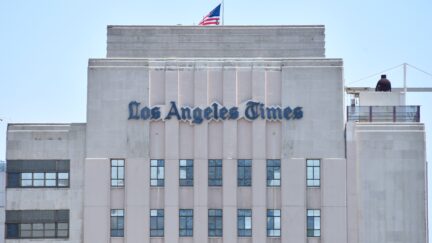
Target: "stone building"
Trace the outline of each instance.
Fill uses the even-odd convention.
[[[88,77],[87,122],[66,124],[9,124],[7,134],[6,235],[6,243],[28,243],[37,238],[39,242],[101,243],[176,243],[220,243],[224,242],[259,243],[373,243],[394,242],[427,243],[425,129],[419,118],[419,108],[397,104],[388,98],[401,95],[397,93],[364,94],[367,106],[345,106],[342,59],[325,58],[324,26],[108,26],[107,58],[89,60]]]

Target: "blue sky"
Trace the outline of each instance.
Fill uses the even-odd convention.
[[[143,25],[193,25],[218,4],[217,0],[149,1],[144,0],[104,1],[94,0],[90,1],[78,0],[71,1],[47,0],[30,1],[18,0],[0,0],[0,119],[0,161],[5,159],[5,131],[7,122],[85,122],[86,98],[86,70],[88,58],[100,58],[106,55],[106,26],[118,24]],[[344,58],[345,78],[347,83],[354,81],[388,68],[406,62],[432,73],[432,63],[429,59],[432,55],[432,0],[393,1],[385,0],[342,1],[330,0],[268,0],[264,1],[248,0],[225,0],[225,25],[267,25],[322,24],[326,25],[326,56]],[[430,158],[432,151],[432,93],[420,94],[408,94],[408,104],[422,105],[422,121],[427,125],[428,139],[427,150]],[[423,86],[432,87],[432,77],[409,68],[408,73],[408,86]],[[394,86],[402,86],[402,68],[387,73]],[[374,86],[379,77],[379,75],[354,84],[360,86]]]

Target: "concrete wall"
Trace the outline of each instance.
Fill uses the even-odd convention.
[[[383,242],[396,243],[408,242],[419,243],[427,242],[427,207],[425,136],[424,124],[416,123],[350,123],[347,126],[348,189],[348,216],[349,242],[356,243],[379,243]]]
[[[82,243],[83,209],[83,194],[85,141],[85,124],[9,124],[7,134],[7,149],[6,160],[40,160],[47,159],[70,160],[70,188],[43,188],[38,189],[22,188],[8,188],[6,191],[6,210],[25,210],[36,209],[45,210],[66,209],[70,209],[70,219],[69,232],[70,236],[67,240],[63,239],[57,239],[47,240],[50,242],[59,242]],[[6,243],[23,243],[32,242],[35,240],[25,239],[17,240],[7,239]]]
[[[322,238],[330,242],[343,243],[346,239],[346,221],[345,178],[342,64],[339,59],[295,60],[230,59],[216,60],[197,59],[184,61],[91,59],[89,66],[87,145],[85,201],[85,212],[97,209],[98,215],[84,214],[84,242],[106,242],[109,228],[109,209],[124,205],[126,216],[126,230],[124,239],[114,239],[118,242],[135,242],[139,239],[149,239],[149,209],[165,208],[165,239],[152,239],[151,242],[222,242],[216,238],[209,239],[207,235],[207,211],[210,207],[223,209],[223,242],[308,242],[306,232],[306,210],[309,204],[322,209],[324,222]],[[227,107],[237,106],[250,99],[263,102],[267,105],[303,106],[304,116],[301,120],[276,122],[261,120],[250,122],[243,119],[220,122],[208,122],[198,125],[180,122],[175,119],[163,121],[128,120],[128,103],[134,99],[145,105],[165,105],[174,100],[180,106],[206,106],[216,101]],[[323,186],[306,198],[305,158],[321,158],[323,166]],[[126,185],[124,189],[109,189],[109,177],[100,175],[109,171],[109,158],[124,158],[126,162]],[[253,208],[253,238],[237,239],[237,208]],[[271,239],[266,237],[266,209],[282,209],[282,238]],[[178,211],[182,208],[194,208],[194,238],[178,237]],[[149,159],[165,159],[165,188],[149,188]],[[282,188],[266,188],[266,159],[282,159]],[[223,188],[211,188],[207,186],[207,159],[223,159]],[[250,188],[237,188],[237,159],[253,159],[253,182]],[[194,188],[178,187],[179,159],[194,159]]]
[[[324,40],[324,26],[320,25],[312,26],[213,26],[209,27],[197,26],[108,26],[108,36],[107,57],[112,58],[116,57],[127,58],[217,58],[221,57],[236,58],[280,58],[303,57],[324,57],[325,53]]]
[[[87,150],[85,169],[84,208],[84,222],[84,242],[110,242],[110,210],[125,208],[125,239],[129,242],[136,242],[149,237],[149,194],[150,190],[149,183],[149,127],[149,123],[137,123],[126,126],[128,111],[123,109],[123,103],[128,103],[130,99],[143,100],[143,104],[148,104],[149,95],[148,88],[149,74],[147,70],[132,67],[124,68],[101,69],[90,66],[89,71],[88,97]],[[126,158],[126,179],[124,188],[110,189],[110,158]],[[112,238],[111,242],[127,242],[120,239]]]
[[[366,91],[362,91],[364,92],[359,92],[359,105],[362,106],[404,106],[405,104],[405,93],[403,92],[382,92]]]

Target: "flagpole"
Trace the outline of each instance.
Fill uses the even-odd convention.
[[[224,25],[224,21],[225,17],[224,8],[225,7],[224,4],[224,0],[222,0],[222,25]]]

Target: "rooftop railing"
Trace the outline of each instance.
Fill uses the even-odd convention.
[[[420,122],[420,106],[347,106],[347,121],[372,122]]]

